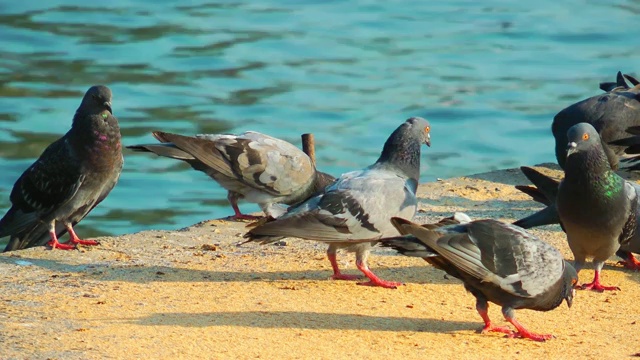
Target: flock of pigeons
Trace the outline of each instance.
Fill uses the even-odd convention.
[[[248,132],[238,135],[206,135],[186,136],[162,132],[152,133],[159,143],[128,146],[132,150],[148,152],[184,161],[208,175],[225,188],[236,219],[255,219],[245,236],[247,242],[271,243],[285,237],[295,237],[328,243],[327,255],[336,280],[354,280],[357,276],[342,274],[335,257],[338,249],[356,252],[356,266],[370,280],[357,284],[394,288],[402,283],[380,279],[367,266],[370,249],[376,244],[392,248],[405,255],[422,258],[432,265],[461,280],[476,299],[476,308],[484,322],[483,332],[492,331],[543,342],[553,336],[529,332],[515,318],[515,309],[553,310],[564,301],[571,307],[576,288],[601,291],[619,289],[601,284],[600,275],[604,262],[614,254],[624,258],[626,268],[638,270],[640,265],[632,253],[640,253],[638,186],[616,175],[616,170],[640,170],[640,133],[640,86],[636,78],[618,73],[616,82],[599,84],[604,93],[573,104],[556,115],[552,125],[557,161],[564,170],[565,178],[559,182],[525,166],[522,170],[535,186],[516,187],[547,207],[512,224],[490,219],[472,221],[466,214],[458,213],[435,224],[418,225],[410,221],[416,213],[421,144],[430,145],[431,124],[419,116],[406,120],[388,138],[377,161],[364,169],[346,173],[337,178],[316,170],[314,160],[290,143],[256,132]],[[10,195],[11,207],[0,221],[0,238],[10,236],[5,252],[46,244],[55,249],[74,249],[77,244],[98,245],[96,241],[80,239],[72,228],[105,198],[117,183],[123,166],[120,129],[111,107],[112,93],[106,86],[93,86],[86,93],[74,116],[71,130],[47,147],[38,160],[27,169],[16,182]],[[567,262],[557,249],[523,230],[531,227],[555,223],[562,225],[575,259],[573,265]],[[500,305],[504,316],[517,330],[493,326],[487,314],[488,301]],[[261,218],[240,213],[237,204],[239,198],[259,204],[266,216]],[[595,276],[591,283],[578,286],[578,274],[588,258],[594,258]],[[58,239],[68,231],[70,240],[62,244]]]

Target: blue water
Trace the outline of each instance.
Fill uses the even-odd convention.
[[[66,132],[85,89],[98,82],[110,86],[114,93],[113,109],[121,124],[125,145],[154,141],[149,132],[161,130],[186,134],[258,130],[300,144],[300,133],[315,133],[319,168],[335,175],[375,162],[386,137],[408,116],[424,116],[432,122],[432,147],[423,149],[422,181],[555,160],[549,127],[554,114],[571,103],[599,93],[599,81],[613,81],[618,70],[637,75],[640,58],[637,20],[640,14],[639,1],[434,1],[139,1],[111,0],[103,5],[87,6],[87,1],[0,1],[0,211],[5,212],[13,183],[50,142]],[[112,194],[81,223],[81,234],[118,234],[148,229],[171,229],[230,214],[225,191],[205,176],[176,161],[126,151],[123,176]],[[258,211],[257,205],[242,204],[243,211]]]

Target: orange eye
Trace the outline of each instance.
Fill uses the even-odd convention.
[[[430,132],[430,126],[426,126],[428,127],[425,127],[425,131],[426,133]]]
[[[584,133],[582,137],[582,139],[586,141],[587,140],[589,140],[589,135],[588,133]]]
[[[577,284],[578,280],[574,278],[573,280],[572,278],[572,286],[575,286]],[[588,135],[587,136],[588,138]]]

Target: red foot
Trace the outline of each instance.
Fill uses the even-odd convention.
[[[405,285],[400,282],[396,282],[386,281],[381,279],[374,274],[368,267],[365,263],[356,260],[356,265],[360,271],[364,273],[364,275],[371,280],[367,282],[357,283],[358,285],[369,286],[377,286],[385,288],[389,288],[394,289],[398,286]]]
[[[480,333],[497,332],[503,333],[511,336],[512,335],[514,334],[514,331],[510,329],[511,328],[505,326],[503,327],[491,326],[489,323],[488,327],[486,324],[480,331]]]
[[[376,280],[371,279],[370,281],[366,282],[358,282],[357,285],[368,286],[376,286],[386,288],[395,289],[399,286],[405,285],[403,284],[405,283],[387,281],[380,279],[376,277]]]
[[[47,244],[49,247],[50,245],[52,249],[68,250],[72,250],[76,249],[76,246],[74,245],[69,245],[65,243],[59,243],[56,237],[55,239],[54,239],[50,240]]]
[[[98,241],[92,240],[83,240],[79,238],[71,226],[67,226],[67,230],[68,230],[70,236],[70,240],[66,243],[64,244],[68,244],[70,243],[75,245],[76,244],[91,246],[99,245]]]
[[[616,286],[605,286],[600,283],[600,271],[596,270],[593,282],[581,285],[577,288],[584,290],[592,290],[600,292],[618,290],[620,290],[620,288]]]
[[[621,264],[627,269],[638,271],[640,270],[640,261],[637,260],[633,254],[629,252],[628,254],[627,252],[627,260],[617,262],[619,263],[617,264]]]
[[[508,336],[511,338],[523,338],[530,339],[536,341],[543,342],[554,337],[550,334],[538,334],[530,332],[514,318],[512,318],[505,316],[506,320],[510,322],[518,331]]]
[[[336,280],[356,280],[360,278],[360,276],[343,274],[341,272],[338,265],[335,252],[332,251],[330,247],[327,252],[327,256],[331,264],[334,273],[331,279]]]

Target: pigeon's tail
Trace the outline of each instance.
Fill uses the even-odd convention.
[[[534,227],[553,224],[560,224],[560,219],[554,204],[541,210],[529,216],[514,222],[513,225],[519,226],[525,229],[528,229]]]
[[[535,201],[547,204],[554,203],[557,197],[559,181],[551,178],[530,167],[523,166],[520,168],[523,173],[532,183],[537,189],[537,191],[532,190],[532,188],[527,186],[516,186],[516,188],[528,194],[533,197]],[[546,198],[546,202],[541,198],[542,196]]]
[[[144,144],[127,146],[127,148],[135,151],[144,152],[150,152],[160,156],[186,161],[195,159],[192,155],[178,148],[172,143],[162,143],[160,144]]]
[[[384,247],[392,248],[402,255],[414,257],[426,258],[439,256],[436,252],[414,236],[410,235],[398,236],[400,237],[385,238],[380,240],[379,244]]]
[[[532,168],[522,166],[521,171],[536,187],[520,185],[514,187],[532,197],[534,201],[541,203],[547,206],[547,207],[529,216],[512,223],[526,229],[534,227],[552,224],[559,224],[560,220],[555,205],[555,201],[557,197],[559,182],[543,174]]]

